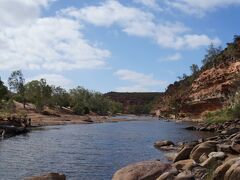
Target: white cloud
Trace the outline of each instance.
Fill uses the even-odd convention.
[[[0,29],[0,42],[1,46],[0,51],[0,69],[43,69],[61,71],[61,70],[84,69],[92,69],[101,67],[105,65],[105,59],[110,56],[110,52],[106,50],[98,48],[92,45],[85,39],[80,31],[81,25],[76,21],[70,19],[53,17],[47,18],[38,18],[35,22],[28,25],[12,28],[11,27]]]
[[[162,10],[159,6],[157,2],[157,0],[133,0],[137,3],[139,3],[143,4],[143,5],[153,9],[160,10]]]
[[[70,8],[63,10],[59,13],[62,16],[69,16],[75,18],[81,22],[87,22],[93,24],[97,26],[101,26],[108,27],[113,25],[117,25],[121,27],[122,31],[130,35],[142,37],[147,37],[152,39],[158,43],[161,47],[177,49],[195,48],[208,45],[212,43],[215,44],[219,44],[220,40],[217,38],[211,38],[206,35],[202,34],[197,34],[191,33],[191,29],[187,27],[183,24],[178,22],[167,22],[157,23],[154,15],[153,14],[134,7],[125,6],[117,1],[109,0],[97,6],[89,6],[79,9],[74,8]]]
[[[120,91],[126,91],[130,92],[137,91],[152,91],[151,88],[161,86],[161,87],[166,85],[166,82],[159,80],[155,79],[151,73],[151,75],[147,75],[142,73],[137,72],[126,69],[123,69],[116,71],[115,74],[120,80],[123,80],[131,83],[134,85],[128,86],[120,87],[115,90]]]
[[[64,88],[70,88],[73,84],[74,83],[70,80],[61,75],[57,74],[39,74],[41,75],[37,75],[37,76],[26,79],[26,82],[31,82],[29,81],[35,80],[46,79],[47,83],[50,85],[60,86]]]
[[[207,12],[209,12],[215,10],[219,8],[224,8],[233,5],[240,5],[240,0],[180,0],[166,0],[167,4],[171,7],[176,8],[184,12],[184,13],[198,15],[198,16],[202,16]]]
[[[11,26],[22,25],[27,23],[31,23],[33,21],[37,18],[38,18],[40,14],[41,8],[47,7],[50,2],[54,0],[1,0],[0,3],[0,28],[2,28],[4,26]]]
[[[160,61],[177,61],[181,59],[182,59],[182,55],[180,53],[177,53],[164,57],[161,58]]]
[[[33,70],[40,69],[54,70],[56,71],[78,69],[91,69],[104,67],[106,63],[106,58],[110,57],[110,52],[95,45],[86,40],[81,32],[82,25],[77,21],[70,18],[58,17],[59,16],[49,17],[41,17],[41,9],[48,7],[48,4],[56,0],[0,0],[0,70],[27,69]]]

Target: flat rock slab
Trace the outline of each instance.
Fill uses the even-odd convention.
[[[154,161],[146,161],[140,162],[133,164],[127,166],[117,171],[114,175],[112,179],[113,180],[155,180],[162,174],[171,168],[171,166],[172,165],[163,163],[157,160],[152,160]]]

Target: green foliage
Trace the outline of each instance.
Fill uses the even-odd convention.
[[[7,88],[1,80],[1,77],[0,79],[0,101],[4,99],[6,96],[8,92]]]
[[[45,105],[49,105],[50,103],[52,91],[52,88],[48,85],[47,84],[45,79],[41,79],[40,81],[36,80],[34,80],[30,82],[25,85],[26,93],[26,97],[28,101],[33,103],[35,104],[38,111],[42,111]]]
[[[20,97],[21,95],[22,101],[23,99],[24,106],[25,108],[25,102],[26,104],[25,97],[25,88],[24,83],[25,85],[25,80],[23,74],[21,70],[16,70],[18,71],[13,71],[8,79],[8,82],[10,89],[17,93]]]
[[[70,101],[69,103],[70,97],[66,90],[58,86],[59,87],[52,86],[52,93],[51,102],[52,104],[50,105],[55,106],[59,106],[60,108],[65,107],[71,106],[70,105]]]
[[[218,60],[218,56],[222,53],[222,48],[220,47],[214,47],[214,46],[212,43],[207,50],[207,53],[202,61],[203,67],[201,68],[205,69],[208,68],[215,67],[215,64],[216,66]]]
[[[191,72],[194,77],[199,71],[199,69],[198,65],[194,64],[193,63],[190,67]]]
[[[122,105],[118,103],[112,101],[106,97],[105,97],[100,93],[92,91],[90,91],[80,86],[74,89],[71,89],[69,94],[70,96],[70,106],[76,114],[82,115],[92,112],[96,113],[100,115],[114,114],[120,112],[118,113],[122,112]]]
[[[141,114],[150,114],[150,112],[152,108],[152,103],[148,103],[150,104],[140,105],[130,105],[128,110],[127,113],[132,114],[140,115]]]

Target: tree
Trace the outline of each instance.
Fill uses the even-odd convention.
[[[52,102],[54,106],[59,106],[60,108],[64,107],[68,107],[70,104],[69,100],[70,98],[70,97],[66,90],[58,86],[58,87],[53,86],[52,89],[52,97],[51,104]]]
[[[20,95],[21,99],[23,101],[24,109],[26,104],[25,93],[25,88],[24,83],[25,85],[25,80],[23,74],[21,70],[16,70],[18,71],[13,71],[8,79],[8,83],[11,90],[12,90]]]
[[[196,75],[199,71],[199,69],[198,65],[194,64],[193,63],[190,67],[190,69],[192,73],[192,75]]]
[[[40,81],[36,80],[34,80],[26,84],[25,87],[27,96],[26,97],[28,100],[29,101],[35,104],[38,111],[42,111],[44,108],[44,106],[49,104],[51,99],[52,89],[48,84],[47,84],[45,79],[41,79]]]
[[[207,53],[202,61],[203,67],[204,68],[214,67],[216,63],[217,57],[222,51],[222,49],[219,45],[219,47],[214,47],[214,45],[212,44],[208,47],[207,52]]]
[[[7,87],[6,87],[0,77],[0,101],[6,96],[8,92]]]

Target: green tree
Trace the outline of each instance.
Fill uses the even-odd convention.
[[[190,68],[192,75],[196,75],[199,71],[199,68],[197,64],[192,64],[190,67]]]
[[[21,70],[16,70],[18,71],[13,71],[8,79],[8,83],[11,90],[15,92],[20,96],[23,103],[25,109],[26,102],[25,93],[25,88],[24,83],[25,85],[25,80],[23,74]]]
[[[212,44],[208,47],[207,52],[207,53],[202,61],[203,67],[204,68],[214,67],[216,65],[216,61],[218,56],[222,52],[222,48],[220,47],[214,47],[214,45]]]
[[[8,92],[7,87],[6,87],[0,77],[0,101],[6,96]]]
[[[59,106],[60,108],[65,107],[71,106],[70,105],[70,96],[67,92],[66,90],[61,87],[58,86],[58,87],[53,86],[52,89],[52,96],[51,103],[53,103],[53,106]]]
[[[31,102],[35,104],[38,111],[42,111],[43,110],[45,105],[49,105],[51,100],[52,90],[52,89],[47,83],[45,79],[41,79],[40,81],[36,80],[34,80],[26,84],[25,86],[27,97],[27,99]]]

